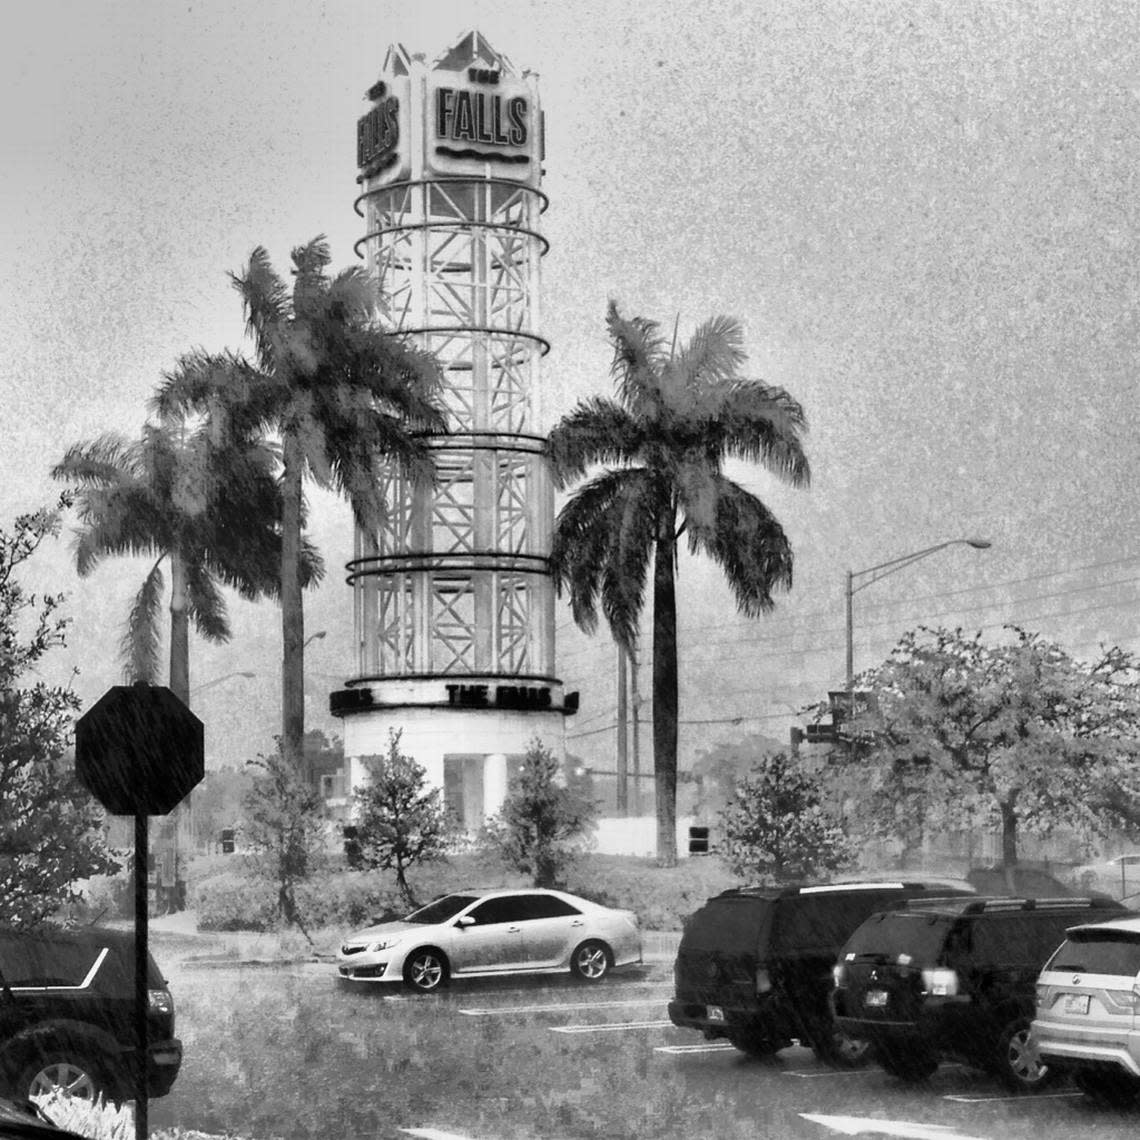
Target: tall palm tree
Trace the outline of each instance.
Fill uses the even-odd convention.
[[[802,407],[783,389],[739,376],[746,359],[740,323],[727,317],[710,318],[680,349],[661,335],[657,323],[641,318],[624,319],[612,301],[606,314],[618,400],[595,397],[579,404],[552,430],[549,450],[558,487],[582,479],[594,465],[611,465],[576,491],[557,515],[551,562],[558,591],[568,591],[575,623],[590,633],[596,628],[598,602],[618,644],[632,648],[644,600],[649,561],[653,560],[653,735],[659,860],[670,866],[675,862],[678,690],[675,581],[677,541],[686,534],[690,551],[709,554],[724,570],[742,613],[754,617],[773,608],[772,590],[792,585],[793,555],[783,529],[764,503],[722,474],[724,460],[734,457],[759,463],[790,485],[806,486],[811,475],[801,441],[807,425]]]
[[[145,424],[139,439],[131,441],[114,434],[72,446],[52,471],[54,477],[79,487],[76,503],[81,529],[77,532],[74,549],[78,572],[85,577],[108,555],[145,555],[154,559],[132,603],[120,646],[126,680],[159,680],[160,615],[165,583],[162,564],[168,563],[171,582],[170,601],[169,685],[173,692],[189,705],[189,632],[191,621],[200,634],[215,643],[229,640],[230,629],[221,585],[232,587],[248,600],[278,593],[281,499],[275,475],[276,456],[264,445],[220,446],[205,429],[189,433],[183,423]],[[310,547],[304,558],[305,581],[317,581],[324,572],[318,555]]]
[[[236,353],[191,353],[159,389],[151,406],[162,415],[205,413],[218,431],[234,439],[254,438],[265,430],[280,436],[283,506],[280,569],[282,620],[282,745],[286,761],[302,771],[304,724],[304,627],[301,569],[305,477],[348,496],[359,525],[375,530],[385,515],[377,478],[386,464],[415,479],[432,477],[429,449],[419,433],[443,430],[443,418],[434,401],[440,375],[433,359],[376,324],[380,295],[376,284],[360,266],[329,275],[330,254],[326,238],[320,236],[292,251],[292,288],[274,271],[265,248],[255,248],[243,273],[230,276],[241,297],[254,352],[253,360]]]

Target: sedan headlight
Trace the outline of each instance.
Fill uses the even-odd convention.
[[[398,943],[399,939],[394,937],[390,937],[369,943],[366,948],[367,952],[374,953],[390,949]]]

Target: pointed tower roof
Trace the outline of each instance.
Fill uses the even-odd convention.
[[[471,67],[480,67],[501,72],[505,75],[514,75],[515,71],[508,58],[494,49],[480,32],[472,30],[459,38],[453,46],[436,60],[433,66],[435,70],[461,71]]]

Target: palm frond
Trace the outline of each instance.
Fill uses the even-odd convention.
[[[126,683],[144,681],[153,684],[158,682],[160,675],[161,621],[164,581],[160,565],[164,554],[155,562],[134,598],[120,643],[120,655],[123,662],[123,676]]]
[[[614,301],[610,300],[605,323],[615,352],[611,369],[621,403],[636,417],[651,419],[656,418],[660,400],[660,372],[669,358],[665,340],[661,335],[657,323],[644,318],[622,318]]]
[[[133,463],[130,446],[126,439],[118,434],[108,433],[91,442],[76,444],[68,448],[60,462],[50,470],[53,478],[82,486],[104,487],[113,485],[131,477]]]
[[[253,251],[243,274],[230,274],[231,282],[242,298],[246,319],[247,334],[253,339],[261,369],[273,372],[277,354],[279,329],[288,321],[291,314],[288,289],[272,266],[268,252],[264,247],[258,246]]]
[[[231,635],[226,604],[216,583],[200,557],[187,557],[185,562],[188,614],[198,632],[206,639],[216,643],[226,643]]]
[[[700,428],[708,452],[759,463],[791,486],[804,487],[810,485],[810,466],[803,447],[803,436],[807,430],[807,420],[802,406],[782,388],[757,381],[740,380],[708,393],[706,413]]]
[[[647,426],[641,423],[623,407],[611,400],[600,397],[592,397],[581,402],[556,425],[549,436],[548,445],[555,485],[560,488],[582,477],[593,464],[634,463],[641,457],[647,438]]]
[[[739,609],[748,616],[755,616],[771,610],[774,605],[773,590],[790,589],[793,581],[793,555],[787,536],[776,518],[762,501],[729,479],[716,474],[716,510],[712,525],[706,525],[702,519],[686,517],[689,546],[691,551],[707,553],[721,566],[733,590]]]

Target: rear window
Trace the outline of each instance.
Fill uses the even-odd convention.
[[[1081,931],[1071,933],[1045,968],[1053,970],[1069,970],[1087,973],[1129,976],[1140,974],[1140,936],[1129,932],[1115,931]]]
[[[909,896],[905,891],[860,890],[851,892],[827,892],[804,894],[783,899],[778,906],[772,942],[772,953],[793,957],[799,954],[836,953],[861,923],[873,913],[901,904]]]
[[[770,912],[771,900],[757,897],[738,897],[712,899],[687,921],[682,940],[682,948],[690,950],[731,950],[755,952]]]
[[[874,915],[866,921],[851,935],[843,949],[845,955],[878,956],[893,960],[905,953],[918,962],[933,964],[937,962],[952,921],[943,916],[909,912]]]

